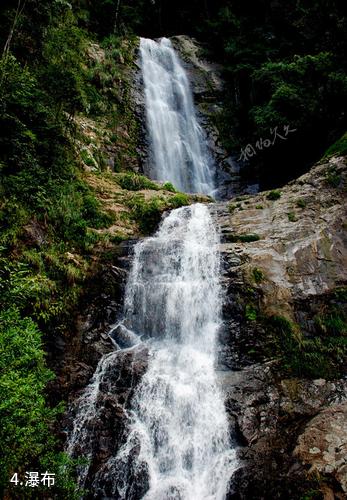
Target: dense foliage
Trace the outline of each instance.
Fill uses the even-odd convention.
[[[347,51],[347,9],[343,0],[300,0],[296,2],[272,1],[226,0],[182,1],[159,0],[155,2],[140,0],[133,2],[104,1],[93,7],[90,22],[99,33],[114,29],[126,32],[131,30],[148,37],[185,33],[196,36],[203,42],[213,59],[218,59],[223,63],[227,84],[222,113],[216,117],[217,124],[223,131],[224,143],[235,156],[243,158],[250,167],[249,174],[254,175],[255,168],[264,188],[278,185],[299,174],[311,163],[321,157],[330,144],[338,139],[346,131],[347,81],[346,73],[347,65],[345,55]],[[240,154],[249,145],[254,146],[269,139],[272,147],[248,148],[249,155],[245,157]],[[283,127],[289,127],[292,133],[283,135]],[[277,128],[279,135],[272,133]]]
[[[321,157],[328,146],[346,130],[347,79],[345,55],[347,51],[345,32],[347,25],[346,9],[343,2],[335,1],[306,1],[291,2],[223,2],[215,17],[208,20],[206,28],[202,27],[202,34],[215,48],[226,68],[226,77],[229,82],[223,113],[218,119],[224,131],[225,142],[232,151],[243,151],[249,143],[254,147],[258,141],[270,139],[272,146],[256,148],[246,158],[252,167],[258,167],[262,186],[269,187],[280,184],[299,174],[313,161]],[[294,132],[287,135],[283,133],[283,127],[287,127]],[[281,137],[275,138],[274,130],[276,126]]]
[[[54,421],[62,410],[61,405],[51,407],[46,395],[46,385],[53,377],[53,373],[47,369],[44,354],[44,342],[54,342],[54,336],[66,328],[71,320],[71,312],[76,306],[88,264],[84,255],[95,242],[97,234],[92,230],[110,223],[109,215],[100,211],[99,204],[91,190],[81,178],[74,145],[76,133],[72,118],[76,112],[102,99],[92,91],[91,77],[85,65],[86,34],[77,24],[77,20],[66,2],[18,2],[17,16],[12,2],[1,6],[1,21],[9,30],[2,30],[4,50],[0,62],[0,168],[1,176],[0,199],[0,304],[0,335],[1,355],[0,378],[1,404],[0,410],[1,426],[0,494],[23,498],[36,498],[36,490],[9,483],[13,474],[17,472],[22,482],[26,471],[36,471],[56,473],[59,480],[54,490],[50,489],[47,495],[55,494],[60,498],[75,498],[76,487],[70,477],[73,467],[68,458],[59,451],[60,445],[53,436]],[[79,260],[70,252],[80,252]]]

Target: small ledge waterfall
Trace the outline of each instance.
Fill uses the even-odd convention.
[[[206,145],[206,140],[204,132],[198,123],[194,107],[192,93],[187,76],[175,52],[169,39],[163,37],[159,42],[142,38],[140,44],[141,63],[145,94],[145,99],[147,122],[152,154],[152,164],[148,173],[151,178],[161,181],[168,181],[181,191],[211,194],[214,190],[214,167]]]

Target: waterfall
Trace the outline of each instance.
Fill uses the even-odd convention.
[[[145,345],[148,354],[148,367],[137,385],[128,410],[129,423],[126,428],[123,444],[93,475],[90,482],[92,492],[99,492],[93,498],[111,498],[129,500],[222,500],[226,497],[229,480],[237,467],[236,452],[231,441],[227,416],[215,369],[217,336],[221,321],[222,292],[220,283],[219,238],[207,206],[196,204],[174,210],[163,220],[156,234],[137,243],[126,288],[123,319],[111,332],[111,336],[121,332],[123,342],[125,331],[130,339],[130,347],[116,351],[103,357],[91,382],[78,401],[78,409],[68,443],[68,452],[73,456],[83,453],[92,458],[92,440],[85,428],[94,433],[95,423],[99,419],[96,401],[103,399],[98,393],[109,377],[119,380],[116,367],[118,356]],[[83,486],[89,467],[84,465],[80,470],[80,485]],[[108,384],[108,391],[116,390]],[[135,339],[143,341],[136,345]]]
[[[193,102],[192,94],[186,73],[173,48],[169,39],[163,38],[158,42],[148,39],[141,38],[140,49],[142,72],[144,82],[147,123],[152,154],[152,163],[149,173],[150,177],[160,181],[169,181],[180,190],[187,192],[197,192],[211,195],[214,189],[214,170],[213,163],[207,149],[205,135],[197,120]]]
[[[120,498],[128,499],[127,489],[126,466],[135,449],[140,448],[134,467],[148,470],[149,480],[149,489],[143,498],[147,500],[179,499],[184,500],[221,500],[225,498],[228,482],[236,466],[235,451],[231,448],[227,418],[222,395],[216,382],[215,357],[216,336],[221,322],[221,293],[219,281],[219,258],[217,248],[219,239],[206,206],[198,204],[175,210],[165,219],[156,235],[143,241],[136,246],[134,262],[127,286],[125,306],[125,325],[148,340],[150,347],[149,366],[138,387],[132,405],[132,421],[127,440],[116,458],[114,470],[121,472],[115,482],[118,486],[117,493]]]

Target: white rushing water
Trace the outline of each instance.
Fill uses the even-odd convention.
[[[206,146],[206,139],[204,133],[197,120],[193,102],[192,93],[186,73],[173,48],[169,39],[163,38],[158,42],[148,39],[141,38],[140,46],[141,62],[145,93],[145,101],[147,117],[147,123],[152,153],[152,165],[149,174],[155,180],[172,182],[177,189],[187,192],[197,192],[211,195],[214,189],[214,168]]]
[[[148,369],[136,391],[132,406],[132,420],[127,441],[116,457],[116,466],[121,472],[123,486],[116,489],[120,498],[127,498],[127,487],[124,469],[134,449],[138,450],[135,467],[143,468],[144,463],[149,475],[149,489],[143,498],[147,500],[221,500],[225,498],[228,482],[236,466],[235,452],[229,441],[228,421],[221,392],[216,381],[215,364],[216,337],[221,321],[221,290],[219,280],[218,236],[207,207],[199,204],[174,210],[163,222],[156,235],[136,245],[133,265],[127,285],[125,308],[125,326],[149,339],[150,356]]]
[[[90,424],[92,424],[97,414],[97,401],[100,389],[100,385],[109,367],[115,363],[117,352],[111,352],[100,359],[91,381],[85,390],[77,400],[76,405],[78,409],[73,422],[73,427],[68,437],[66,448],[67,454],[76,458],[82,455],[86,459],[86,463],[80,465],[78,469],[78,482],[79,486],[83,487],[88,472],[93,450],[92,445],[92,440],[90,435],[91,429]]]
[[[227,416],[215,369],[217,335],[221,322],[221,307],[220,264],[218,251],[219,237],[207,207],[201,204],[175,209],[163,220],[156,234],[137,243],[125,293],[124,320],[111,330],[110,335],[117,339],[117,345],[130,346],[110,353],[102,358],[89,385],[76,401],[76,413],[67,444],[67,451],[72,457],[84,456],[93,461],[98,433],[102,432],[102,424],[98,423],[104,391],[117,395],[117,390],[111,379],[119,376],[118,362],[123,353],[137,352],[146,346],[149,353],[148,368],[137,386],[128,412],[129,424],[126,428],[125,443],[115,455],[109,457],[99,470],[90,474],[90,463],[79,466],[79,484],[83,487],[89,473],[90,491],[103,491],[106,482],[113,498],[128,500],[221,500],[225,498],[230,478],[237,467],[234,448],[231,442]],[[121,393],[125,389],[120,381]],[[134,490],[135,482],[139,487]]]

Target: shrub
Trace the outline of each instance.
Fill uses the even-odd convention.
[[[53,374],[46,366],[40,332],[36,324],[29,318],[21,318],[17,309],[11,308],[0,312],[0,417],[1,421],[0,432],[2,458],[0,462],[0,492],[10,499],[6,491],[10,485],[9,480],[16,471],[19,478],[23,477],[26,471],[35,470],[48,471],[55,474],[58,479],[54,487],[49,488],[49,496],[77,500],[81,497],[80,492],[74,480],[76,467],[80,461],[69,458],[65,453],[57,451],[57,442],[51,431],[52,424],[58,415],[62,413],[63,409],[62,405],[51,408],[46,401],[45,392],[47,383],[54,378]],[[20,498],[36,498],[28,489],[18,484],[15,489]]]
[[[175,187],[174,187],[172,183],[168,182],[166,182],[162,185],[162,189],[170,192],[176,193],[177,191]]]
[[[159,186],[146,177],[138,174],[129,172],[130,173],[124,173],[116,174],[116,180],[119,185],[124,189],[131,191],[138,191],[143,189],[147,189],[158,190]]]
[[[89,166],[90,167],[96,167],[96,163],[94,159],[87,150],[83,149],[80,152],[80,154],[81,158],[85,165]]]
[[[331,187],[336,188],[340,185],[341,180],[341,176],[336,172],[336,169],[331,167],[327,170],[326,175],[325,177],[327,182]]]
[[[347,153],[347,131],[342,137],[331,146],[329,147],[325,153],[323,158],[326,158],[335,155],[346,155]]]
[[[343,366],[346,361],[347,350],[345,318],[334,316],[328,314],[322,317],[316,317],[315,321],[317,328],[317,333],[315,337],[304,338],[297,325],[280,316],[274,316],[269,319],[269,326],[275,331],[278,353],[281,358],[284,369],[290,371],[294,376],[303,377],[316,378],[320,377],[329,379],[341,377],[344,372]]]
[[[190,204],[190,201],[189,196],[183,193],[178,193],[169,199],[169,203],[170,207],[174,208],[178,208],[182,206],[185,206]]]
[[[343,302],[347,302],[347,286],[341,286],[334,289],[334,297],[339,301]]]
[[[258,209],[263,209],[263,206],[261,205],[256,205],[255,208]]]
[[[229,213],[232,214],[233,214],[236,208],[237,208],[235,204],[229,203],[228,208]]]
[[[288,216],[288,220],[291,222],[296,222],[297,220],[295,214],[292,212],[290,212],[286,215]]]
[[[245,316],[248,321],[255,321],[257,318],[257,311],[255,307],[251,304],[247,304],[245,310]]]
[[[258,268],[253,268],[252,272],[253,278],[256,283],[258,283],[262,282],[265,278],[265,276],[262,270]]]
[[[159,223],[163,212],[165,209],[165,201],[160,197],[154,197],[149,200],[145,200],[143,196],[138,195],[133,197],[128,201],[128,205],[131,209],[133,218],[137,221],[141,230],[144,234],[148,234],[154,231]]]
[[[267,199],[273,201],[278,200],[281,196],[281,192],[277,190],[273,190],[267,195]]]
[[[316,315],[314,319],[319,331],[324,334],[329,334],[335,336],[343,336],[347,337],[347,325],[345,316],[343,312],[335,307],[324,314],[320,315]]]
[[[306,206],[306,201],[303,199],[298,199],[296,202],[297,207],[301,208],[305,208]]]
[[[0,344],[0,415],[1,421],[0,434],[3,457],[0,467],[0,479],[2,486],[7,485],[11,473],[30,470],[29,465],[38,459],[48,449],[53,447],[53,440],[48,427],[55,417],[59,408],[53,409],[49,408],[46,403],[44,393],[47,382],[53,378],[53,373],[45,366],[44,355],[41,340],[41,335],[35,323],[29,318],[21,319],[16,308],[0,313],[0,327],[1,331]]]

